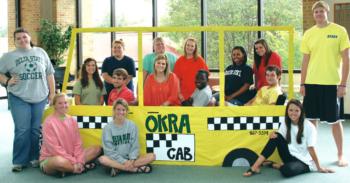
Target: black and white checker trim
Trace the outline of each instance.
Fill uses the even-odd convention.
[[[113,120],[112,116],[72,116],[77,120],[78,124],[78,127],[82,129],[102,129],[108,122]]]
[[[253,117],[249,116],[250,117],[211,117],[207,119],[208,125],[208,130],[212,131],[221,130],[265,130],[278,129],[281,122],[284,122],[285,118],[284,116],[257,116]]]
[[[161,147],[161,142],[162,144],[164,143],[166,148],[171,148],[172,146],[172,142],[177,141],[178,139],[178,134],[159,134],[153,133],[155,134],[150,133],[146,133],[146,141],[147,147],[146,152],[148,153],[152,153],[154,152],[154,148],[158,148]]]

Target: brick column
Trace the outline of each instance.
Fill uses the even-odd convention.
[[[304,31],[308,29],[314,25],[315,25],[315,22],[313,18],[312,7],[313,4],[319,0],[303,0],[303,29]]]

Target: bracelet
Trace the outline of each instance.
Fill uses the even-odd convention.
[[[300,84],[300,86],[305,86],[305,84]]]
[[[338,87],[346,87],[346,85],[338,85]]]

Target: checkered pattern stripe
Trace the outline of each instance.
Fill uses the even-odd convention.
[[[256,117],[211,117],[207,119],[208,125],[208,130],[212,131],[223,130],[266,130],[277,129],[279,128],[279,124],[285,120],[284,116],[258,116]]]
[[[165,143],[166,148],[171,148],[172,146],[172,142],[177,141],[178,139],[178,134],[158,134],[146,133],[146,141],[147,147],[146,152],[148,153],[152,153],[154,152],[154,148],[160,148],[160,144],[163,143]]]
[[[72,116],[77,120],[78,124],[78,127],[82,129],[102,129],[108,122],[113,120],[111,116]]]

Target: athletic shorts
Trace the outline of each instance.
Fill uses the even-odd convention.
[[[305,94],[303,102],[303,106],[305,111],[306,118],[318,120],[322,122],[326,122],[330,124],[334,123],[341,119],[340,112],[340,105],[339,101],[340,101],[337,97],[337,85],[323,85],[305,84]]]

